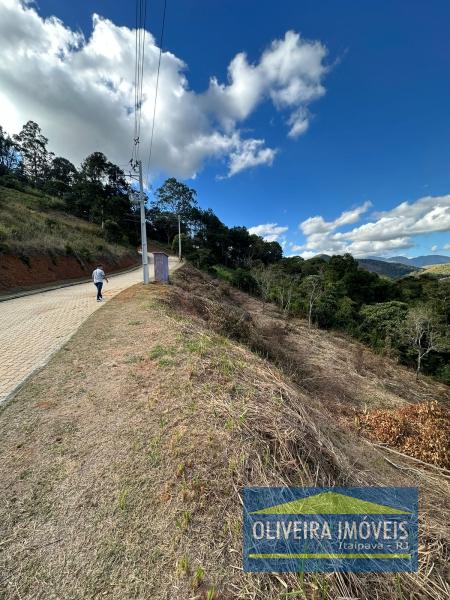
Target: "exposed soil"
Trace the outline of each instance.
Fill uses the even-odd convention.
[[[95,261],[88,261],[72,256],[65,256],[57,255],[52,257],[48,255],[26,256],[21,257],[16,255],[0,254],[0,293],[7,293],[36,288],[49,284],[74,281],[90,276],[94,268],[100,263],[108,274],[138,265],[139,255],[131,252],[118,258],[113,258],[109,256],[99,256]]]

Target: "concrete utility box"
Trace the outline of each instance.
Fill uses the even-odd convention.
[[[169,284],[169,274],[168,255],[163,252],[153,252],[154,264],[155,282]]]

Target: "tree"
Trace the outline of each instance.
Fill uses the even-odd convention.
[[[418,305],[409,310],[407,316],[404,329],[404,335],[407,342],[415,353],[416,359],[416,377],[418,378],[422,368],[423,359],[432,351],[439,351],[443,345],[442,332],[436,318],[431,309],[428,305]]]
[[[225,264],[227,260],[228,242],[228,229],[214,213],[211,209],[203,210],[194,207],[192,211],[192,220],[189,227],[195,232],[195,240],[198,246],[203,246],[209,249],[215,263]]]
[[[45,188],[48,193],[60,196],[69,191],[75,180],[77,173],[75,166],[70,161],[63,157],[55,157],[52,161],[48,173],[48,178],[45,184]]]
[[[20,133],[13,136],[14,141],[22,156],[22,160],[25,174],[32,182],[36,186],[40,186],[44,181],[48,172],[50,160],[52,155],[47,150],[48,139],[43,135],[38,124],[30,120],[23,127]]]
[[[197,206],[196,195],[196,191],[173,178],[168,178],[161,187],[156,190],[153,206],[157,213],[159,213],[160,217],[165,224],[165,230],[167,238],[167,243],[170,244],[171,239],[177,230],[177,222],[178,216],[182,221],[189,222],[191,217],[193,208]]]
[[[281,258],[280,262],[280,266],[286,274],[295,275],[303,275],[303,267],[305,263],[305,259],[299,256],[294,256],[292,257],[285,257]]]
[[[60,182],[68,186],[72,185],[72,184],[77,173],[75,166],[67,159],[63,157],[55,157],[52,161],[49,172],[49,176],[52,180]]]
[[[265,265],[281,261],[283,252],[281,245],[277,242],[267,242],[261,237],[255,234],[251,234],[248,238],[247,260],[250,262],[258,260],[262,261]]]
[[[270,267],[265,267],[264,266],[256,268],[252,271],[252,275],[256,283],[259,293],[263,300],[263,311],[265,307],[265,303],[269,300],[271,295],[274,278],[274,270]]]
[[[394,346],[399,347],[399,333],[404,326],[405,320],[408,310],[408,304],[397,301],[389,301],[391,302],[380,303],[369,305],[365,305],[361,308],[360,313],[362,320],[360,327],[360,334],[363,340],[369,343],[378,350],[383,350],[390,354]]]
[[[13,170],[17,166],[20,161],[18,154],[17,149],[13,140],[3,129],[0,124],[0,176],[2,173],[6,173]]]
[[[162,212],[170,212],[185,217],[189,217],[193,207],[197,205],[196,196],[197,192],[193,189],[173,178],[168,178],[161,187],[156,190],[156,199],[154,205]]]
[[[82,163],[80,173],[83,180],[94,183],[103,183],[108,175],[111,163],[110,163],[105,155],[101,152],[94,152],[88,156]]]
[[[302,281],[301,290],[305,293],[307,302],[308,322],[309,329],[312,325],[312,318],[314,310],[319,300],[323,297],[325,290],[323,272],[316,275],[309,275]]]
[[[236,227],[229,228],[227,234],[227,262],[229,266],[238,267],[248,266],[250,259],[250,251],[251,237],[247,229],[242,226],[234,226]]]
[[[287,316],[291,309],[291,305],[292,303],[294,290],[296,282],[295,278],[283,274],[277,278],[275,290],[277,302],[281,308],[285,317]]]
[[[338,281],[342,279],[347,275],[358,270],[358,264],[351,254],[346,253],[342,256],[338,255],[333,255],[327,263],[327,269],[332,275],[334,281]]]
[[[105,219],[113,220],[123,229],[131,229],[127,224],[132,213],[128,196],[129,186],[121,169],[116,165],[110,162],[102,152],[94,152],[83,161],[79,175],[75,179],[76,183],[72,187],[72,193],[68,199],[68,203],[75,214],[82,217],[98,223],[104,228]]]

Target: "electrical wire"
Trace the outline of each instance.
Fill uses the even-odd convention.
[[[151,133],[149,150],[147,163],[146,170],[146,176],[145,181],[148,181],[153,145],[154,135],[156,116],[156,110],[158,93],[161,62],[163,47],[167,4],[167,0],[164,0],[164,5],[163,14],[160,37],[158,66],[157,70],[155,92]]]
[[[136,0],[135,17],[135,54],[134,77],[134,129],[132,151],[132,156],[130,162],[132,166],[138,161],[139,151],[143,95],[143,80],[145,56],[146,23],[147,13],[147,0]]]

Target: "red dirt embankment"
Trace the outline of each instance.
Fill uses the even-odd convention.
[[[138,265],[140,259],[137,253],[130,252],[120,257],[100,256],[94,261],[81,260],[73,256],[64,255],[58,256],[41,255],[22,257],[16,255],[0,254],[0,293],[5,293],[36,288],[51,284],[67,282],[91,276],[92,271],[98,264],[102,264],[107,274],[129,268]]]

